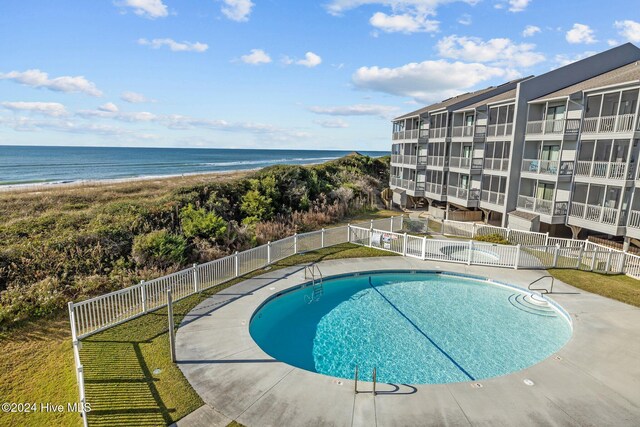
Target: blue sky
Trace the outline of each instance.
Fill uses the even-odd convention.
[[[595,52],[629,41],[640,45],[640,7],[630,7],[629,0],[590,1],[506,0],[268,0],[56,0],[4,0],[0,5],[0,144],[174,147],[273,148],[389,150],[392,117],[453,95],[529,74],[539,74]]]

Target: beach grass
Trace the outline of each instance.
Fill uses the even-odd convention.
[[[201,406],[202,402],[175,365],[171,364],[169,359],[166,311],[161,309],[90,337],[82,341],[81,357],[85,368],[87,400],[93,407],[88,419],[91,425],[165,425],[181,418]],[[0,367],[3,373],[0,377],[0,387],[4,401],[66,404],[77,400],[78,396],[67,314],[61,313],[54,318],[29,321],[0,335]],[[272,265],[273,270],[304,263],[335,259],[377,256],[395,256],[391,253],[349,244],[335,246],[294,256]],[[14,414],[0,413],[0,426],[81,425],[78,414],[68,412],[53,414],[39,412],[30,414]],[[244,279],[265,273],[261,270],[177,302],[174,309],[176,324],[192,308],[207,297]]]

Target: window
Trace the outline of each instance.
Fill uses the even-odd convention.
[[[538,183],[538,185],[536,193],[536,197],[537,199],[548,200],[553,200],[554,186],[553,184],[543,183]]]
[[[552,106],[548,107],[547,111],[547,115],[546,119],[550,121],[563,119],[565,114],[565,105],[560,105],[556,106]]]

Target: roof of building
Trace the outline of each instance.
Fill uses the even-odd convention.
[[[490,98],[483,100],[459,109],[455,111],[457,112],[464,111],[473,110],[478,107],[489,104],[493,104],[504,101],[515,100],[516,96],[516,88],[512,89],[512,90],[502,93]]]
[[[472,92],[464,93],[430,105],[395,118],[394,121],[411,117],[418,116],[422,114],[441,110],[469,99],[492,91],[503,86],[511,84],[516,84],[529,78],[531,76],[507,82],[497,86],[492,86]]]
[[[572,94],[598,88],[617,85],[632,82],[640,81],[640,61],[636,61],[631,63],[570,86],[566,87],[533,100],[529,102],[537,102],[567,97]]]

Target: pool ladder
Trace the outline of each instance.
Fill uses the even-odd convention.
[[[319,300],[323,294],[323,277],[321,272],[317,264],[312,264],[307,266],[306,265],[304,272],[305,276],[305,280],[311,278],[312,282],[312,291],[311,295],[305,295],[305,299],[308,304]]]
[[[372,375],[373,381],[373,391],[372,391],[374,398],[376,394],[377,370],[374,366]],[[358,390],[358,375],[359,371],[358,369],[358,365],[356,365],[355,368],[355,374],[354,379],[355,377],[354,388],[355,394],[357,394],[361,391]]]
[[[537,291],[541,293],[542,294],[548,294],[553,292],[553,287],[555,280],[554,276],[549,275],[545,275],[533,281],[528,285],[528,289],[532,291]],[[548,291],[546,288],[533,288],[530,286],[546,278],[551,278],[551,285]]]

